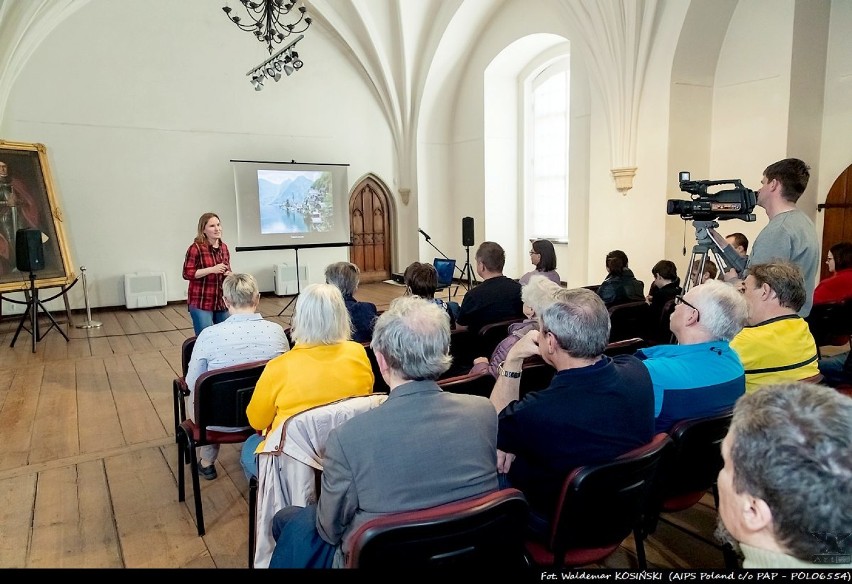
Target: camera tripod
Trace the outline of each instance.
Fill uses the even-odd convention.
[[[690,276],[686,278],[683,288],[684,295],[693,285],[692,270],[697,260],[699,264],[695,284],[699,283],[704,272],[708,254],[712,253],[721,272],[732,267],[740,277],[745,269],[745,260],[738,255],[727,242],[723,245],[719,241],[725,241],[714,229],[720,225],[715,220],[709,221],[701,221],[697,220],[692,222],[696,232],[696,243],[693,247],[688,269]]]
[[[27,307],[21,319],[10,345],[13,348],[22,329],[28,331],[32,336],[32,352],[36,353],[36,343],[42,340],[51,329],[55,327],[67,342],[69,339],[65,332],[60,328],[57,322],[46,308],[38,296],[38,289],[35,285],[36,274],[31,271],[29,275],[30,283],[29,298],[26,303]],[[46,315],[51,324],[39,335],[38,312],[39,308]],[[30,328],[28,329],[24,326],[29,317],[30,323]],[[59,294],[64,294],[67,289],[65,289]],[[52,300],[55,296],[47,300]]]

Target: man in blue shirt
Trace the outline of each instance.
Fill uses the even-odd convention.
[[[643,361],[650,373],[654,391],[656,432],[668,431],[677,421],[715,415],[730,409],[745,390],[745,372],[738,356],[729,346],[729,341],[742,329],[747,319],[747,306],[742,294],[731,285],[715,280],[710,280],[692,288],[684,295],[676,297],[676,306],[670,320],[670,327],[677,340],[678,345],[659,345],[637,351],[636,356]]]

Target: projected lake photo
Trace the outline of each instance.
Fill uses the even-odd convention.
[[[326,171],[264,170],[258,170],[257,175],[261,234],[282,234],[330,231],[334,225],[332,190],[332,174]]]

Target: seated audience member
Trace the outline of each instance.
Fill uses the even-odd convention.
[[[826,261],[829,271],[832,275],[820,282],[816,287],[814,293],[814,305],[843,301],[852,298],[852,242],[841,242],[832,246],[828,252]],[[835,355],[819,358],[818,365],[820,373],[824,375],[824,383],[835,387],[852,383],[852,355],[848,350]]]
[[[704,283],[708,281],[717,279],[718,273],[718,268],[714,262],[706,257],[704,269],[700,281],[698,279],[698,273],[700,265],[700,260],[695,260],[693,263],[690,274],[691,285],[696,286]]]
[[[608,274],[597,290],[597,294],[601,297],[608,308],[620,304],[645,300],[644,289],[644,283],[636,278],[628,266],[628,258],[622,250],[615,250],[606,255],[606,267]]]
[[[515,318],[523,318],[523,310],[521,296],[521,285],[516,281],[503,275],[502,271],[505,264],[505,252],[498,243],[486,241],[479,246],[475,255],[476,271],[482,281],[465,294],[460,309],[457,322],[475,334],[485,325]]]
[[[496,465],[497,416],[489,402],[483,397],[445,392],[435,382],[449,367],[450,328],[444,312],[434,304],[415,297],[404,296],[394,300],[377,321],[371,343],[384,379],[390,387],[389,398],[381,405],[355,417],[330,432],[326,447],[318,503],[307,507],[285,507],[274,516],[272,531],[277,543],[269,566],[280,568],[325,568],[342,566],[351,546],[347,538],[365,521],[389,513],[423,509],[491,492],[498,488]]]
[[[446,311],[450,319],[451,328],[455,328],[455,324],[458,314],[460,308],[458,303],[453,301],[445,302],[443,299],[435,298],[438,282],[438,276],[435,268],[432,264],[426,263],[414,262],[406,268],[404,275],[404,280],[409,294],[431,301]]]
[[[671,343],[671,332],[669,326],[671,308],[667,309],[674,298],[682,293],[676,265],[668,260],[661,260],[651,269],[654,280],[650,287],[649,294],[647,300],[650,306],[650,321],[653,334],[651,341],[664,344]]]
[[[744,556],[743,569],[801,568],[845,570],[846,575],[852,566],[852,437],[852,399],[832,389],[813,384],[799,382],[767,386],[737,401],[728,434],[722,444],[723,467],[718,476],[719,537],[739,547]]]
[[[802,274],[797,265],[790,262],[780,261],[774,263],[758,264],[749,267],[749,273],[745,280],[743,293],[748,307],[748,324],[731,342],[731,346],[738,354],[745,368],[746,378],[746,389],[749,393],[766,384],[806,379],[818,374],[816,344],[806,321],[797,314],[805,302],[806,294]]]
[[[529,254],[531,263],[535,266],[535,270],[525,273],[519,280],[520,285],[525,285],[533,275],[543,275],[558,285],[561,285],[561,279],[559,275],[556,271],[556,256],[554,247],[551,241],[544,239],[539,239],[532,242]]]
[[[546,532],[547,518],[552,517],[565,476],[576,467],[610,460],[651,440],[654,428],[654,398],[651,380],[647,368],[631,354],[609,357],[603,354],[608,342],[610,327],[609,314],[602,300],[591,290],[581,288],[569,290],[539,315],[539,331],[530,331],[511,348],[499,369],[500,373],[490,398],[499,416],[498,439],[498,472],[509,473],[500,479],[522,490],[531,505],[531,529],[540,535]],[[524,358],[538,354],[558,371],[547,389],[528,393],[519,401],[519,388]]]
[[[649,370],[654,390],[656,432],[667,432],[677,421],[720,414],[730,409],[738,398],[745,392],[745,372],[739,358],[729,345],[729,341],[742,329],[747,319],[747,307],[742,295],[733,286],[711,279],[703,285],[692,288],[683,295],[676,297],[676,307],[671,317],[670,326],[678,344],[660,345],[638,350],[636,354]]]
[[[739,256],[743,258],[748,258],[748,252],[749,239],[742,233],[736,232],[726,236],[725,239]]]
[[[351,328],[343,297],[338,288],[329,284],[312,284],[303,290],[297,300],[292,320],[291,335],[293,346],[288,352],[269,361],[259,379],[246,411],[250,426],[263,433],[249,437],[242,448],[241,463],[247,478],[257,475],[256,453],[263,450],[265,433],[276,428],[291,416],[315,406],[351,396],[371,394],[374,382],[372,368],[364,346],[351,340]]]
[[[260,294],[256,280],[252,275],[231,273],[223,281],[223,299],[229,313],[227,320],[203,329],[197,337],[188,366],[186,381],[189,392],[187,399],[187,416],[193,420],[195,415],[194,402],[195,385],[199,377],[205,372],[240,364],[271,359],[287,351],[289,346],[284,330],[279,324],[265,320],[256,312],[260,299]],[[200,446],[198,472],[204,479],[212,480],[218,477],[214,462],[218,459],[219,444]],[[213,426],[209,428],[219,431],[240,431],[244,428],[230,428]]]
[[[474,360],[474,366],[469,373],[473,374],[487,371],[496,379],[498,375],[498,366],[505,358],[512,346],[530,330],[538,330],[538,315],[548,306],[563,296],[566,290],[543,275],[534,275],[522,288],[521,294],[523,303],[523,308],[526,319],[522,322],[510,324],[508,328],[508,336],[498,344],[492,353],[490,360],[486,357],[479,357]]]
[[[352,340],[359,342],[370,341],[374,322],[378,315],[376,306],[372,303],[357,301],[354,297],[354,293],[358,287],[360,270],[355,264],[348,262],[338,262],[328,266],[325,271],[326,283],[335,285],[342,293],[346,307],[351,319],[352,331]]]
[[[821,304],[842,301],[852,297],[852,242],[840,242],[830,247],[826,261],[829,271],[832,275],[820,282],[816,287],[814,293],[814,304]]]

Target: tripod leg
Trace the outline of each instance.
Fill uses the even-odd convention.
[[[17,339],[20,333],[23,328],[24,324],[29,316],[29,313],[31,309],[31,305],[29,303],[26,310],[21,319],[14,335],[11,342],[10,347],[14,347]]]
[[[37,309],[38,303],[38,292],[36,288],[32,288],[31,307],[32,307],[31,314],[32,322],[31,326],[32,334],[32,353],[36,353],[36,345],[38,338],[38,313]]]
[[[47,316],[51,323],[43,333],[39,336],[37,340],[41,341],[51,329],[55,327],[64,338],[67,342],[69,339],[65,332],[61,328],[50,312],[46,308],[42,302],[37,300],[38,305],[44,313]]]

